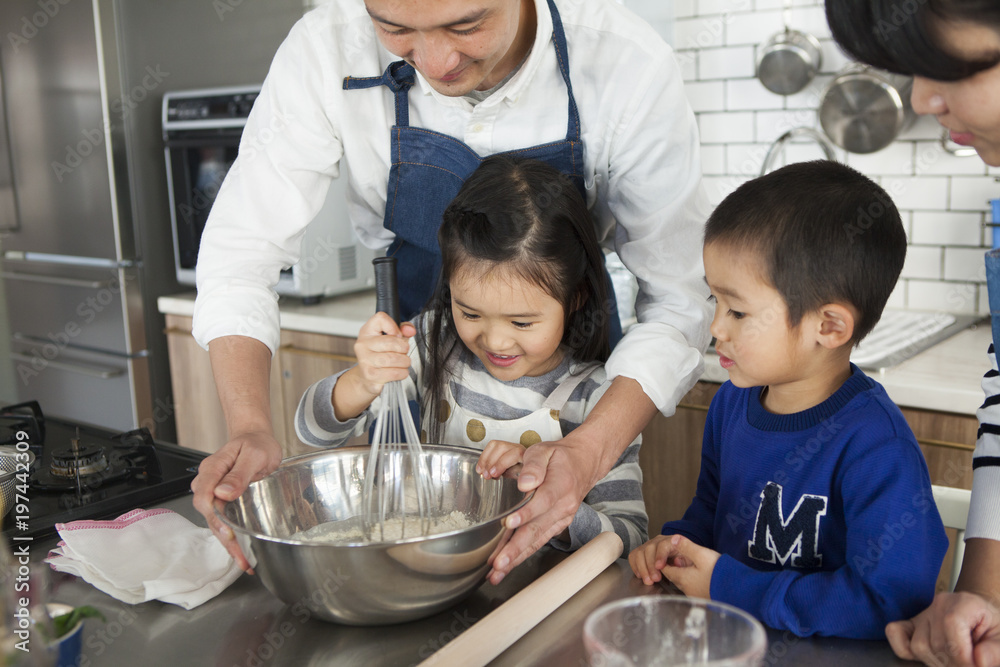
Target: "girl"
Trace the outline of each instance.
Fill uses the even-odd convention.
[[[377,313],[362,328],[354,348],[359,364],[341,374],[320,381],[307,390],[296,412],[296,431],[302,441],[315,446],[335,446],[366,431],[378,410],[375,404],[386,381],[404,380],[408,397],[419,399],[423,441],[483,448],[476,471],[493,479],[516,467],[528,445],[560,439],[579,425],[611,384],[602,365],[610,353],[608,293],[602,254],[582,196],[570,179],[542,162],[495,155],[483,161],[445,211],[438,238],[442,254],[442,272],[434,295],[422,314],[399,328],[386,313]],[[588,493],[568,528],[550,543],[559,549],[574,550],[604,530],[613,530],[623,539],[625,554],[645,541],[647,528],[638,458],[641,435],[629,446],[606,477]]]

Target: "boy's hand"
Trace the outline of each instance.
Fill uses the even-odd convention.
[[[662,570],[664,575],[687,596],[709,599],[712,574],[716,563],[721,556],[718,552],[695,544],[688,539],[680,535],[673,535],[669,537],[670,547],[670,554],[675,562],[671,565],[669,559],[667,565]]]
[[[671,541],[672,535],[660,535],[651,539],[641,546],[632,551],[629,556],[629,562],[635,575],[644,581],[645,585],[650,585],[663,579],[663,570],[668,564],[676,568],[688,567],[692,565],[684,556],[677,554]]]
[[[666,565],[671,550],[670,536],[659,535],[652,538],[642,545],[633,550],[628,557],[629,563],[637,578],[642,579],[645,585],[650,585],[662,579],[661,571]]]
[[[359,381],[364,390],[374,396],[379,395],[385,383],[407,379],[410,365],[408,338],[415,335],[415,328],[408,322],[397,326],[390,316],[383,312],[378,312],[363,325],[353,349],[358,360]]]
[[[516,477],[521,465],[526,448],[519,444],[496,440],[491,440],[484,449],[476,465],[476,472],[486,479],[495,479],[503,476]]]

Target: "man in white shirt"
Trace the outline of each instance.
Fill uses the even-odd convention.
[[[610,242],[638,281],[637,319],[606,365],[614,383],[584,423],[563,440],[529,447],[518,483],[522,490],[536,489],[532,502],[507,520],[516,533],[496,558],[489,579],[494,583],[569,524],[584,496],[606,473],[658,409],[668,416],[701,374],[710,318],[700,256],[702,224],[709,210],[701,188],[697,130],[671,50],[648,25],[611,0],[364,0],[336,0],[304,16],[280,47],[244,132],[240,155],[219,192],[200,249],[194,335],[209,350],[231,441],[203,463],[192,485],[196,506],[244,568],[248,564],[212,511],[213,499],[230,500],[276,467],[282,454],[271,429],[268,392],[269,362],[280,336],[274,285],[281,269],[297,261],[302,231],[319,209],[343,158],[350,164],[349,213],[361,242],[400,256],[401,285],[408,286],[407,273],[436,277],[432,244],[444,205],[480,157],[509,150],[557,164],[585,193],[600,236]],[[402,297],[412,303],[408,315],[422,303],[419,289]]]

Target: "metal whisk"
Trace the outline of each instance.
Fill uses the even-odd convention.
[[[375,423],[362,491],[363,529],[367,540],[377,536],[379,541],[386,541],[385,523],[387,519],[398,519],[402,525],[399,539],[429,534],[431,526],[432,480],[401,380],[393,381],[383,387],[379,411]],[[395,266],[397,260],[392,257],[375,258],[376,297],[377,311],[386,312],[399,324],[400,315]],[[407,471],[412,479],[412,503],[408,508]]]

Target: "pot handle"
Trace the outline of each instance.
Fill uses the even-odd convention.
[[[961,146],[950,141],[950,134],[947,129],[943,129],[940,140],[940,144],[943,150],[952,155],[959,157],[968,157],[977,155],[976,151],[973,147]]]
[[[760,176],[764,175],[770,171],[773,162],[786,143],[793,138],[804,137],[812,139],[822,150],[827,160],[836,161],[836,154],[833,146],[826,137],[814,129],[805,126],[793,128],[781,135],[769,148],[761,167]]]

